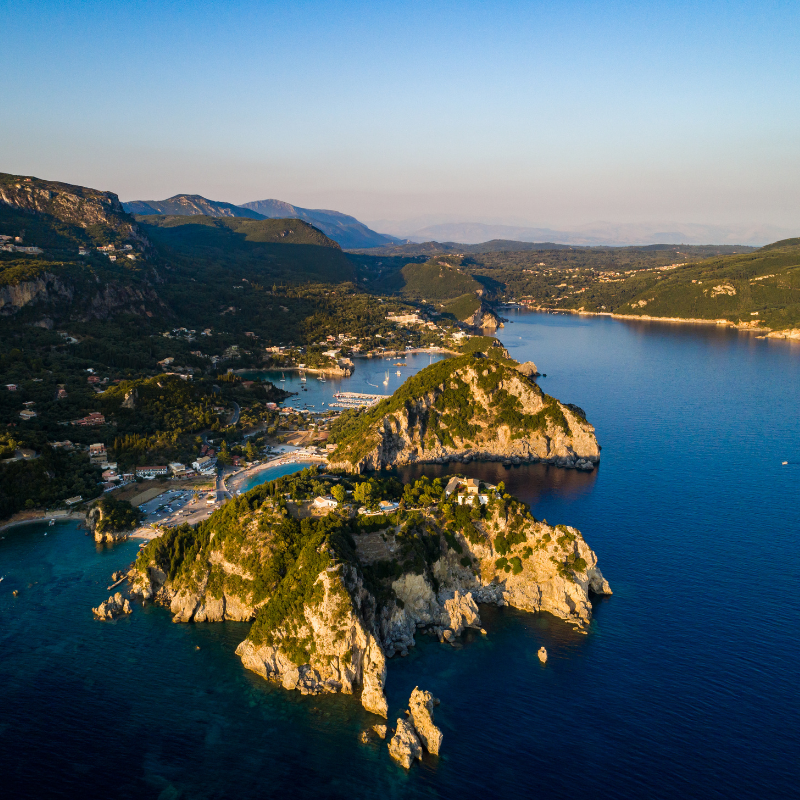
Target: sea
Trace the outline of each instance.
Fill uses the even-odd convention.
[[[98,545],[72,522],[20,526],[0,532],[0,779],[2,795],[11,798],[488,798],[786,798],[799,796],[800,693],[798,689],[800,576],[800,343],[769,340],[714,326],[641,322],[511,311],[498,336],[514,358],[536,362],[545,392],[584,408],[603,448],[600,468],[589,474],[538,465],[469,464],[457,469],[498,482],[530,503],[536,517],[581,528],[615,594],[595,599],[593,623],[584,635],[553,616],[481,606],[485,636],[468,633],[454,648],[421,635],[407,657],[389,660],[387,689],[391,723],[401,714],[415,685],[431,691],[441,702],[434,715],[444,734],[442,751],[406,771],[391,761],[384,741],[359,742],[359,734],[377,721],[351,696],[306,697],[275,687],[244,669],[233,651],[248,631],[244,623],[172,624],[168,610],[137,604],[132,615],[111,623],[92,620],[91,608],[109,596],[110,574],[133,561],[138,544]],[[403,479],[445,473],[443,466],[400,469]],[[543,666],[536,655],[542,645],[550,656]]]

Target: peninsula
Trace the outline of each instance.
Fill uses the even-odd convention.
[[[344,414],[332,430],[331,440],[339,444],[331,456],[331,465],[338,469],[359,472],[412,463],[457,460],[492,460],[541,461],[567,467],[592,469],[599,460],[600,449],[593,429],[580,407],[562,403],[544,393],[531,376],[534,365],[519,365],[502,346],[485,347],[485,352],[474,352],[433,364],[409,379],[391,396],[370,409]]]
[[[536,520],[525,505],[498,487],[454,476],[447,485],[425,477],[404,486],[397,479],[345,474],[321,474],[314,468],[264,484],[225,504],[195,530],[186,525],[169,530],[142,549],[130,574],[133,595],[169,607],[175,622],[253,621],[251,629],[236,651],[246,668],[302,694],[359,693],[364,708],[384,718],[389,713],[384,692],[387,658],[406,654],[420,632],[429,632],[443,642],[454,642],[466,628],[481,628],[479,603],[506,605],[532,612],[546,611],[583,629],[593,613],[589,594],[611,594],[593,553],[577,529]]]

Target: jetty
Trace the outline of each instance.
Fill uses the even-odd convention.
[[[371,407],[392,395],[362,393],[356,392],[338,392],[334,394],[335,402],[328,403],[329,407],[346,408],[350,408]]]

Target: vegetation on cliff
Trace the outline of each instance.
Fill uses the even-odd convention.
[[[226,504],[195,530],[187,526],[169,530],[141,550],[135,564],[138,590],[171,607],[177,621],[227,619],[225,608],[233,607],[237,618],[254,620],[246,641],[240,646],[246,666],[306,692],[339,691],[359,674],[370,636],[388,655],[412,645],[414,633],[420,626],[457,636],[464,624],[461,609],[479,602],[508,603],[531,611],[546,610],[582,626],[592,615],[587,592],[609,593],[608,585],[596,568],[596,559],[577,530],[564,526],[552,527],[534,518],[527,506],[506,493],[503,486],[481,486],[483,501],[459,488],[447,494],[441,481],[424,477],[404,487],[394,479],[364,478],[309,470],[261,486]],[[317,512],[309,498],[317,492],[329,492],[340,486],[346,497],[369,497],[372,505],[391,500],[397,505],[391,513],[366,516],[347,500],[332,512]],[[348,633],[354,625],[365,633],[359,638]],[[468,599],[459,601],[460,591],[469,593]],[[351,678],[341,677],[352,668]]]
[[[379,445],[392,415],[403,414],[409,428],[415,428],[423,445],[429,448],[438,446],[455,451],[481,445],[487,438],[496,440],[500,427],[507,426],[510,440],[559,431],[568,437],[572,432],[562,405],[555,399],[545,394],[533,380],[520,374],[503,348],[487,347],[485,353],[473,352],[433,364],[410,378],[391,396],[369,409],[344,413],[332,427],[330,441],[339,445],[331,457],[332,461],[356,464]],[[536,411],[530,409],[530,401],[536,401]]]

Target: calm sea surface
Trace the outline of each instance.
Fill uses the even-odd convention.
[[[496,464],[463,466],[471,474],[498,479],[531,503],[536,516],[581,527],[615,593],[597,604],[589,635],[580,635],[558,620],[504,609],[482,608],[487,637],[469,637],[456,649],[421,636],[408,658],[390,660],[387,691],[392,719],[399,714],[415,684],[431,690],[442,702],[435,715],[445,735],[442,755],[405,772],[390,761],[385,744],[359,745],[358,733],[376,720],[351,697],[306,698],[271,686],[243,668],[232,650],[246,636],[247,624],[173,625],[164,609],[148,607],[114,623],[93,622],[90,608],[107,597],[110,573],[132,561],[138,546],[132,542],[100,549],[72,523],[22,526],[0,537],[0,788],[9,798],[255,798],[260,797],[413,798],[765,798],[798,796],[800,717],[798,618],[800,607],[800,347],[711,328],[517,313],[498,334],[516,359],[537,362],[545,391],[585,409],[603,447],[601,468],[589,475],[537,466],[506,469]],[[543,668],[535,653],[544,644],[551,656]]]

